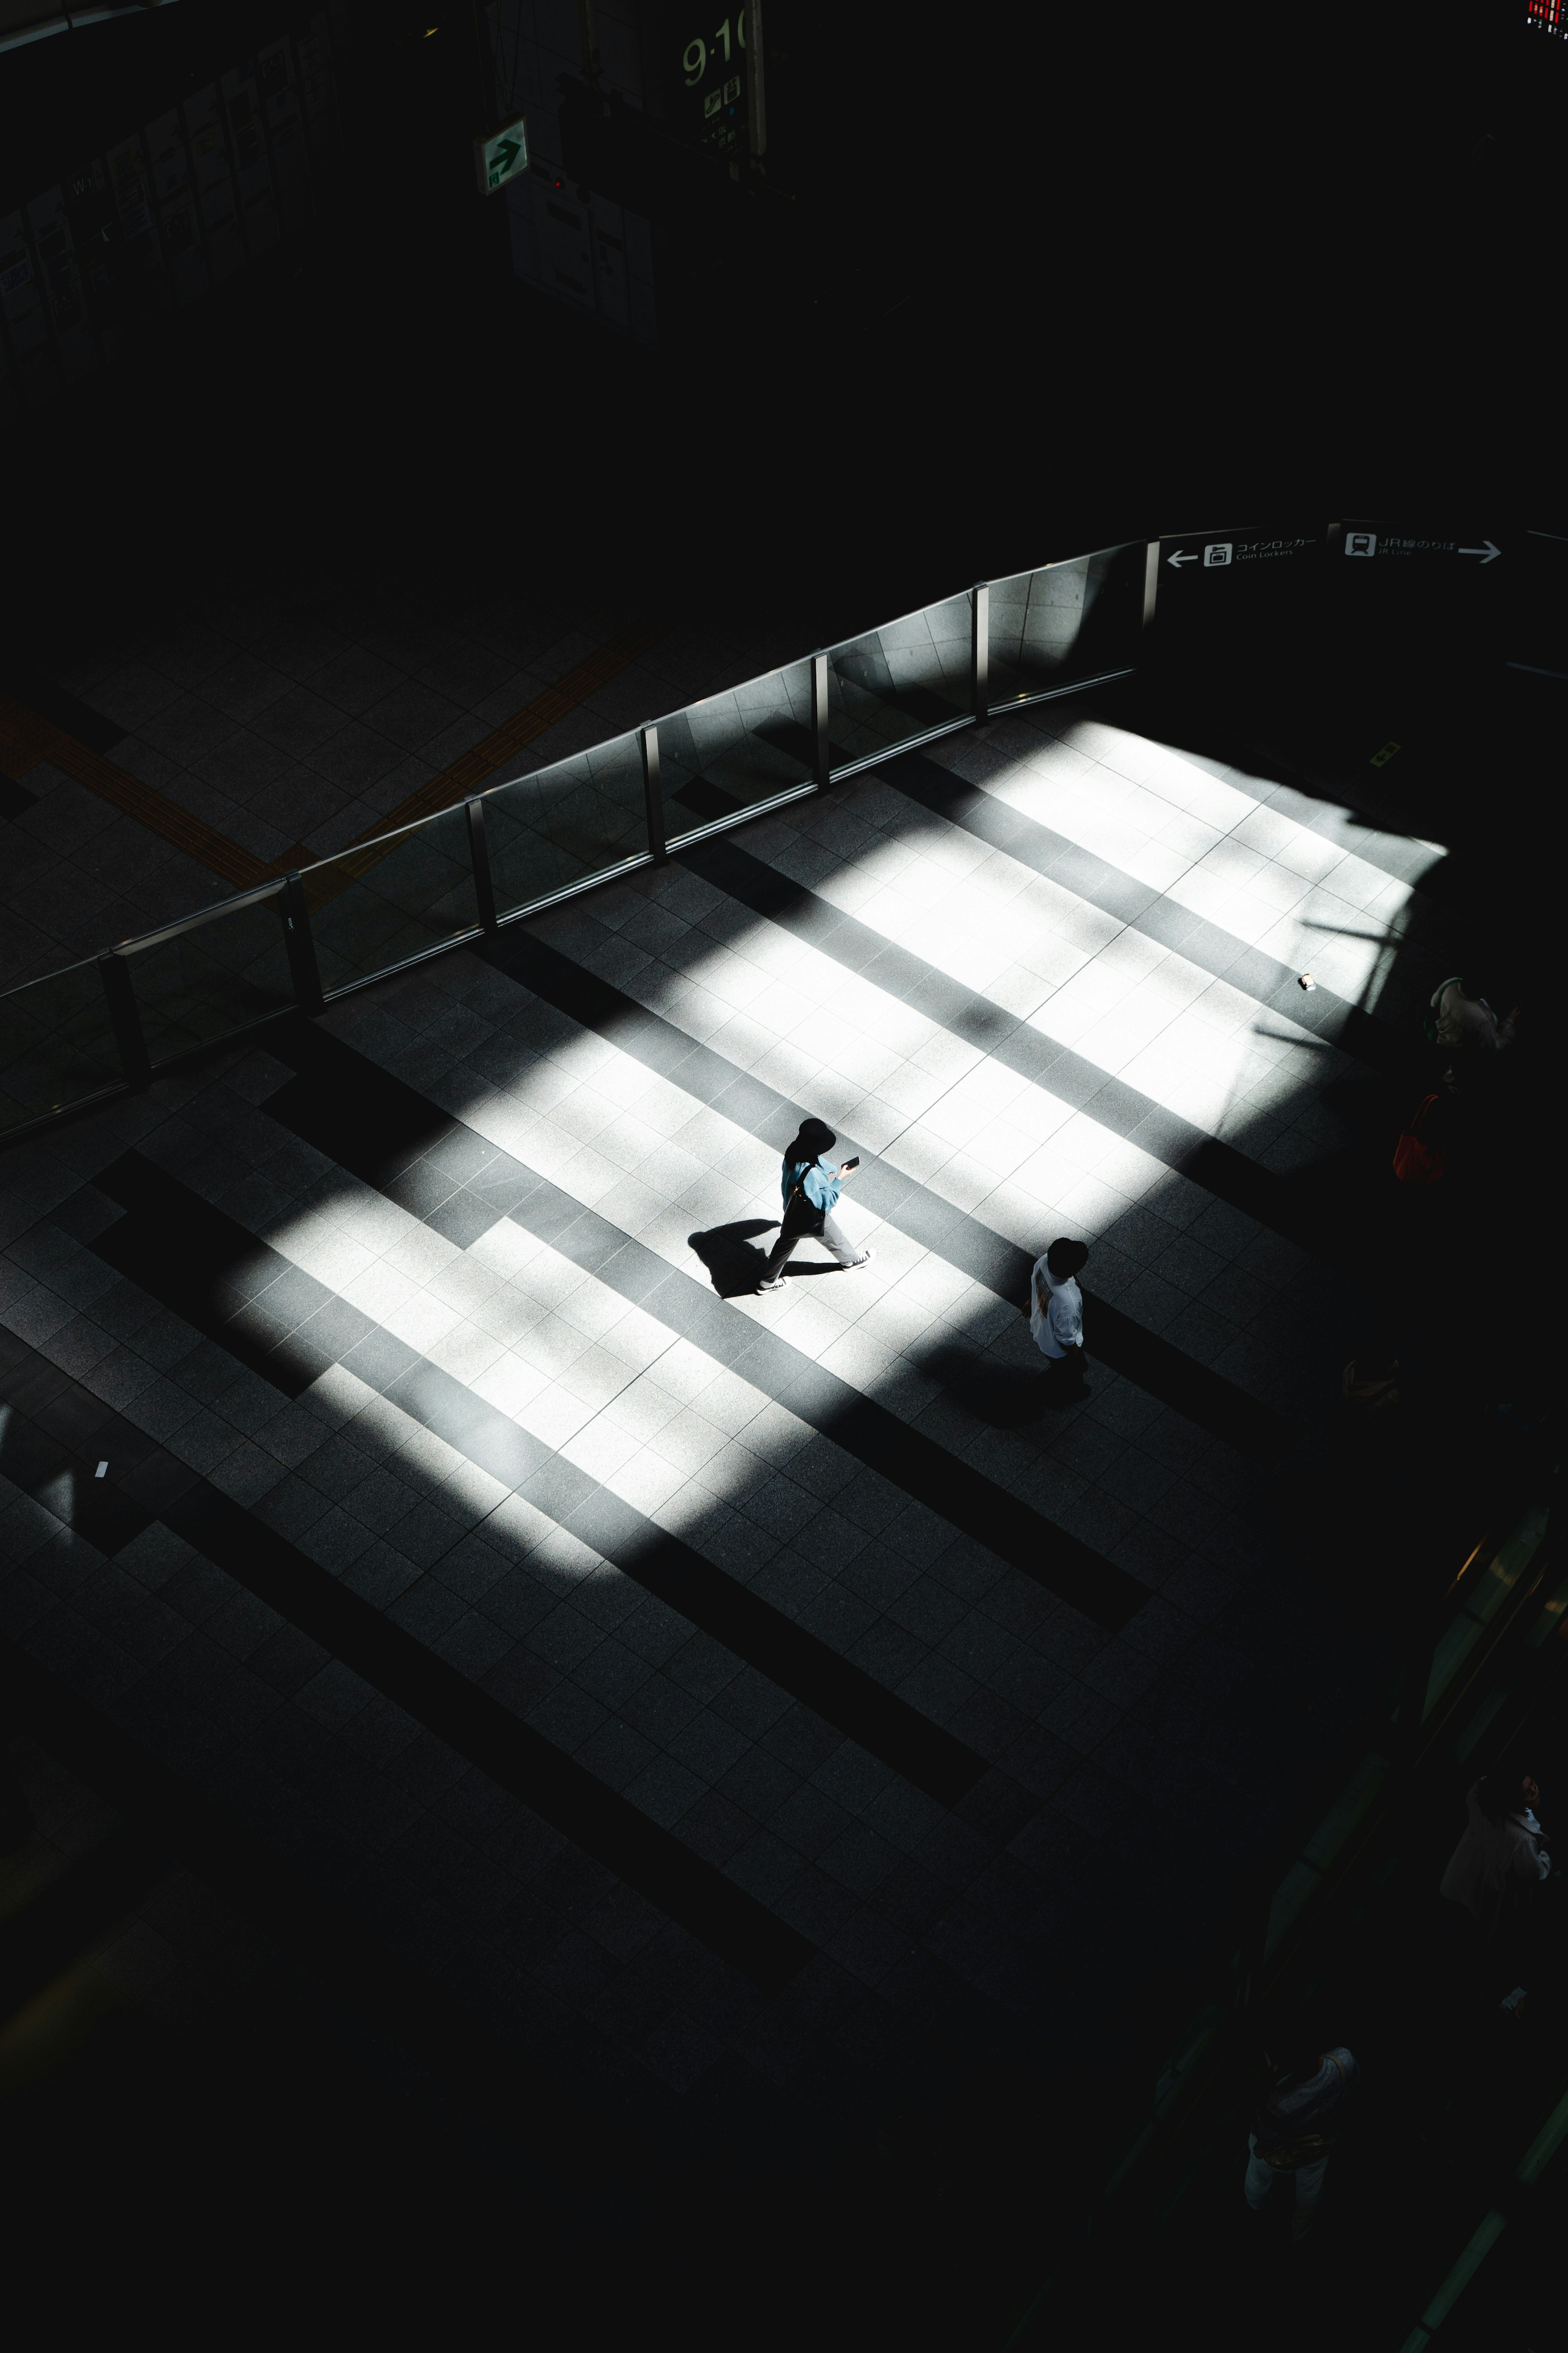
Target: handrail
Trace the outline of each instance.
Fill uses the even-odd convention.
[[[973,586],[697,702],[558,763],[457,795],[449,805],[297,871],[285,933],[293,992],[260,1011],[220,1019],[211,1034],[149,1058],[142,1033],[137,965],[153,950],[230,915],[253,892],[203,909],[178,923],[117,944],[99,960],[105,1002],[77,1006],[52,1043],[53,1059],[42,1082],[20,1053],[0,1067],[0,1118],[9,1071],[28,1074],[2,1141],[17,1141],[94,1101],[148,1083],[150,1074],[251,1032],[291,1008],[314,1012],[325,999],[374,984],[411,964],[534,913],[812,791],[821,791],[952,732],[1133,675],[1150,658],[1165,567],[1193,565],[1207,579],[1263,542],[1258,533],[1234,529],[1188,549],[1162,537],[1122,541]],[[322,989],[307,984],[320,965],[309,949],[311,914],[365,878],[421,828],[437,825],[468,804],[468,879],[474,915]],[[525,785],[562,790],[636,737],[642,743],[644,776],[636,811],[621,801],[617,819],[586,848],[541,836],[554,859],[605,859],[502,911],[490,887],[495,843],[487,848],[485,813]],[[755,800],[715,814],[696,808],[697,822],[668,839],[659,776],[658,733],[728,701],[738,722],[724,759],[745,744],[770,747],[773,760],[754,765]],[[908,676],[909,630],[943,613],[942,643],[953,643],[952,615],[968,604],[968,694],[955,693],[961,668],[939,657],[921,676]],[[70,965],[0,994],[0,1020],[49,1031],[47,995],[78,968]],[[833,764],[827,722],[833,702],[852,725],[893,721]],[[1079,567],[1084,595],[1033,606],[1035,585]],[[782,694],[784,710],[753,732],[742,708],[763,688]],[[784,753],[802,774],[782,788],[768,726],[805,744]],[[879,649],[887,684],[868,685],[847,665]],[[1345,524],[1331,522],[1321,541],[1294,537],[1289,545],[1302,551],[1344,546]],[[1363,535],[1398,547],[1428,546],[1381,524]],[[626,834],[635,816],[640,822],[641,843],[629,849]],[[1057,625],[1031,631],[1030,613],[1049,615]],[[68,1035],[74,1021],[91,1049],[78,1050]],[[280,909],[284,899],[270,879],[260,887]],[[783,685],[787,672],[799,672],[795,700]],[[103,1064],[119,1060],[119,1076],[104,1076]]]
[[[267,881],[148,934],[118,943],[97,959],[103,1003],[82,1005],[69,1017],[89,1032],[100,1061],[118,1060],[118,1076],[61,1083],[42,1107],[0,1132],[0,1142],[22,1142],[58,1118],[149,1083],[156,1070],[174,1068],[295,1011],[317,1012],[323,1002],[373,986],[410,965],[522,919],[810,794],[820,792],[957,729],[1131,675],[1150,615],[1129,600],[1122,662],[1090,661],[1084,673],[988,699],[987,680],[1000,649],[991,640],[1017,602],[993,617],[985,582],[647,722],[640,731],[642,845],[503,911],[497,906],[486,815],[521,786],[566,787],[633,737],[621,733],[582,753],[461,795],[448,806]],[[151,1058],[133,975],[138,960],[265,900],[275,904],[289,976],[288,996],[184,1047]],[[344,980],[324,986],[313,924],[323,910],[414,839],[442,825],[468,807],[466,885],[473,892],[474,918]],[[801,779],[667,837],[668,818],[660,786],[659,733],[728,702],[738,716],[737,743],[766,744],[741,718],[746,704],[797,670],[809,673],[810,726],[801,721],[800,734],[812,747]],[[836,665],[957,606],[971,611],[965,696],[939,719],[907,712],[908,700],[931,690],[919,677],[876,691],[838,676]],[[830,704],[845,714],[847,691],[861,696],[866,713],[894,722],[889,738],[832,763],[829,737]],[[25,1031],[34,1008],[40,1027],[48,1027],[48,993],[86,966],[78,963],[0,993],[0,1018]],[[1004,587],[1135,555],[1141,571],[1146,565],[1147,543],[1131,540],[1052,562],[994,585]],[[1068,667],[1083,628],[1051,650]],[[953,675],[939,664],[933,676],[943,682]]]

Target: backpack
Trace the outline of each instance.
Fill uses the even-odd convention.
[[[796,1164],[799,1169],[785,1204],[780,1229],[782,1239],[821,1238],[826,1221],[826,1213],[809,1199],[805,1190],[805,1181],[812,1164]]]
[[[1397,1181],[1416,1185],[1430,1185],[1441,1179],[1445,1173],[1445,1159],[1440,1148],[1424,1139],[1423,1131],[1439,1100],[1435,1092],[1423,1097],[1398,1139],[1392,1165]]]

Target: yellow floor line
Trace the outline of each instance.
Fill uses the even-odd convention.
[[[438,776],[428,782],[358,838],[362,842],[443,809],[478,792],[530,742],[558,723],[668,633],[667,625],[645,625],[617,636],[564,675]]]
[[[20,780],[28,768],[46,761],[234,886],[244,890],[267,880],[274,870],[162,794],[9,697],[0,695],[0,768]]]
[[[312,913],[376,866],[390,853],[382,838],[456,805],[478,792],[528,744],[565,717],[668,632],[664,625],[646,625],[613,638],[543,691],[469,751],[361,834],[347,850],[335,854],[329,869],[317,868],[305,877],[307,903]]]
[[[297,842],[278,860],[267,862],[236,844],[171,799],[12,698],[0,694],[0,770],[20,780],[32,766],[46,761],[235,887],[245,890],[312,861],[315,853]],[[479,790],[527,744],[564,718],[668,633],[664,625],[649,625],[624,632],[603,646],[357,838],[356,847],[451,806]],[[373,855],[363,861],[367,868],[378,861]]]

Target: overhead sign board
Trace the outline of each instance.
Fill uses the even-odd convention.
[[[477,138],[474,143],[478,185],[480,195],[491,194],[527,169],[529,161],[525,119],[520,118],[503,128]]]
[[[1237,525],[1161,537],[1151,620],[1161,659],[1185,667],[1215,659],[1261,662],[1297,637],[1321,574],[1325,544],[1322,524],[1298,515],[1269,524]]]
[[[1338,538],[1345,558],[1386,565],[1392,563],[1457,563],[1465,568],[1490,566],[1503,553],[1489,533],[1450,534],[1413,533],[1395,525],[1368,520],[1348,520],[1331,527],[1331,543]]]
[[[1321,532],[1296,533],[1258,528],[1239,529],[1163,537],[1160,543],[1162,576],[1173,571],[1177,575],[1225,572],[1289,560],[1321,549]]]

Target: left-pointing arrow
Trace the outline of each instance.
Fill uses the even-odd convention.
[[[1484,565],[1489,564],[1499,556],[1502,551],[1489,538],[1483,547],[1468,548],[1461,548],[1457,551],[1463,554],[1480,556]]]
[[[1172,554],[1166,560],[1173,567],[1179,568],[1183,563],[1198,560],[1196,553],[1184,553],[1177,552]]]

